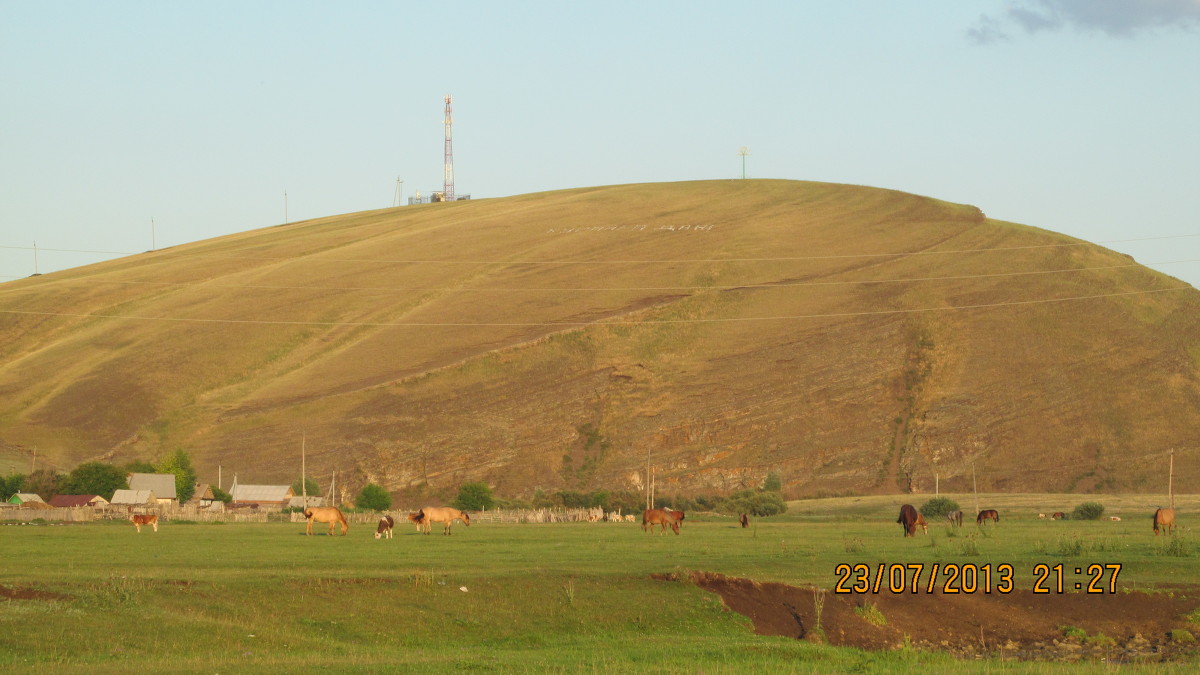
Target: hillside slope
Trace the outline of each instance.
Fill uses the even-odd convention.
[[[297,476],[301,442],[307,447],[309,471],[355,484],[370,480],[395,490],[453,491],[462,481],[484,479],[503,495],[528,494],[535,489],[639,489],[648,457],[665,489],[727,490],[758,485],[769,470],[779,471],[790,495],[969,489],[973,469],[981,491],[1165,490],[1164,453],[1177,450],[1176,490],[1200,490],[1200,472],[1192,471],[1200,426],[1200,294],[1117,253],[1044,230],[986,219],[978,209],[887,190],[807,182],[751,180],[612,186],[365,212],[262,229],[0,285],[0,468],[27,467],[31,450],[61,470],[95,457],[124,461],[186,447],[207,480],[236,472],[243,483],[290,481]]]

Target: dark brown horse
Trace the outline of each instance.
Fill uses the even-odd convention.
[[[896,522],[902,525],[904,529],[904,537],[915,536],[917,525],[924,525],[923,517],[918,512],[911,504],[903,504],[900,510],[899,516]]]
[[[740,516],[740,524],[742,528],[747,528],[749,524],[748,514],[742,513]]]
[[[1172,534],[1175,524],[1175,514],[1174,509],[1166,508],[1158,508],[1153,515],[1153,529],[1156,537],[1162,528],[1164,534]]]
[[[680,511],[676,511],[668,509],[650,509],[643,512],[642,527],[645,532],[648,525],[651,533],[655,524],[660,526],[660,535],[665,533],[666,527],[670,527],[677,536],[684,517],[684,513]]]
[[[981,510],[977,517],[977,525],[981,525],[984,521],[991,520],[994,524],[998,524],[1000,518],[997,510],[991,509]]]

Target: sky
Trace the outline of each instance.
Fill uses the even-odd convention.
[[[134,253],[282,223],[392,206],[399,187],[405,197],[442,188],[444,95],[454,96],[455,190],[481,199],[584,186],[742,177],[743,146],[747,176],[871,185],[976,205],[990,217],[1042,227],[1104,245],[1200,288],[1200,0],[783,0],[776,2],[520,0],[439,3],[259,1],[0,1],[0,282]]]

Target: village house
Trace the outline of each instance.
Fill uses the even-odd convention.
[[[97,507],[108,505],[109,501],[98,495],[56,495],[48,502],[51,507],[62,508]]]
[[[115,491],[110,504],[114,506],[150,506],[157,505],[159,501],[152,490],[142,490],[120,489]]]
[[[131,473],[128,477],[129,490],[142,491],[147,490],[153,492],[159,504],[177,504],[176,478],[174,474]]]
[[[8,502],[17,505],[25,505],[35,503],[45,503],[43,499],[38,495],[33,493],[15,493],[9,498]]]
[[[231,488],[230,493],[232,497],[231,507],[248,507],[280,509],[286,507],[295,494],[292,488],[286,485],[240,485],[235,483]]]

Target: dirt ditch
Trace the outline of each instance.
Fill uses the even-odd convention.
[[[888,593],[839,595],[775,583],[765,583],[696,571],[689,576],[694,584],[720,596],[727,607],[752,619],[756,634],[784,636],[870,650],[902,648],[943,651],[960,658],[992,657],[1000,659],[1070,661],[1095,658],[1113,662],[1148,662],[1176,660],[1196,655],[1200,628],[1187,619],[1200,605],[1200,586],[1178,586],[1149,592],[1121,592],[1114,594],[1034,594],[1028,590],[1002,594],[894,594]],[[819,630],[816,607],[822,601]]]

